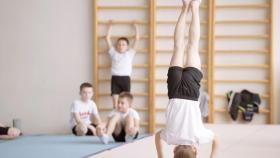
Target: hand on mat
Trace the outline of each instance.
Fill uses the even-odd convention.
[[[104,129],[106,127],[106,123],[102,122],[103,123],[98,124],[96,128],[99,128]]]
[[[105,131],[105,126],[99,125],[97,125],[96,128],[97,133],[99,134],[103,134]]]

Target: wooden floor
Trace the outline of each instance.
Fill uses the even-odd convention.
[[[219,151],[218,158],[280,158],[280,126],[271,125],[207,125],[207,127],[211,129],[219,136],[220,140],[220,146]],[[154,138],[155,137],[151,136],[135,142],[131,143],[106,151],[94,156],[89,157],[92,158],[109,158],[113,157],[120,158],[156,158],[156,153],[154,143]],[[205,145],[200,145],[199,150],[198,158],[204,158],[209,157],[211,146],[210,144],[203,144]],[[172,153],[173,147],[165,144],[164,148],[165,158],[173,158]]]

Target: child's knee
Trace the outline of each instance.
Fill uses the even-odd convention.
[[[85,135],[86,134],[88,130],[86,125],[82,124],[78,124],[75,129],[77,135],[80,136]]]
[[[111,120],[118,121],[119,121],[121,117],[120,114],[116,113],[118,114],[116,114],[113,116],[112,116]]]
[[[131,136],[135,135],[137,131],[136,131],[134,127],[127,127],[125,130],[127,135],[131,135]]]
[[[134,118],[133,117],[128,115],[129,116],[125,117],[125,121],[130,124],[134,121]]]
[[[15,128],[9,128],[8,132],[8,136],[14,137],[18,137],[20,134],[20,130]]]

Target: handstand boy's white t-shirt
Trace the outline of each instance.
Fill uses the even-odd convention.
[[[199,107],[199,102],[197,101],[183,99],[173,98],[175,99],[170,99],[166,110],[166,125],[165,129],[162,130],[160,135],[162,139],[166,141],[168,144],[177,145],[192,145],[197,147],[199,144],[204,143],[210,143],[214,138],[214,133],[210,130],[205,128],[202,121],[201,117],[201,113]]]
[[[121,118],[121,122],[124,126],[125,124],[125,118],[128,116],[130,116],[137,120],[140,120],[140,117],[137,111],[132,108],[129,108],[127,112],[126,113],[120,112],[116,110],[114,110],[107,116],[110,117],[111,117],[115,115],[116,114],[120,114]]]
[[[71,127],[73,127],[77,124],[74,117],[74,113],[78,113],[80,117],[80,118],[84,123],[88,125],[92,123],[91,121],[91,117],[94,115],[98,115],[98,112],[96,104],[91,100],[87,102],[84,102],[80,100],[75,100],[71,105],[71,112],[70,121]]]
[[[109,51],[109,53],[111,57],[112,66],[111,67],[111,71],[112,75],[117,76],[130,76],[132,72],[132,65],[133,59],[135,55],[135,50],[130,48],[126,52],[122,53],[117,52],[117,50],[113,47],[111,47]]]

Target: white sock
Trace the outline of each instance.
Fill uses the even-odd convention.
[[[110,137],[106,134],[103,135],[99,137],[102,143],[107,144],[108,144],[109,140]]]
[[[134,140],[134,136],[126,135],[125,137],[125,141],[128,142],[132,142]]]

